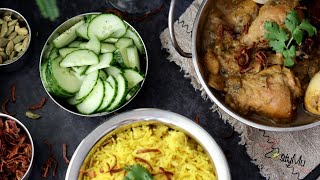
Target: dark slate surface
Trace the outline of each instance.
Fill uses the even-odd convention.
[[[30,131],[33,137],[35,145],[35,159],[33,168],[30,179],[35,180],[41,179],[40,176],[41,166],[47,158],[47,147],[42,141],[47,140],[53,144],[53,152],[58,161],[58,167],[57,176],[48,178],[49,179],[64,179],[67,166],[64,162],[62,156],[62,143],[68,143],[69,158],[70,157],[82,139],[108,117],[92,118],[85,118],[76,116],[66,112],[49,99],[43,109],[36,111],[43,116],[38,120],[31,120],[26,118],[24,114],[27,109],[28,105],[37,103],[41,97],[48,97],[42,86],[39,75],[38,64],[41,50],[47,38],[56,27],[69,18],[82,13],[96,11],[100,11],[110,6],[105,0],[63,0],[57,1],[61,10],[61,16],[57,21],[51,22],[41,18],[34,1],[30,0],[26,1],[16,0],[0,0],[0,7],[6,7],[14,9],[22,13],[29,22],[32,29],[32,42],[27,54],[21,59],[25,62],[23,67],[13,72],[5,72],[0,68],[0,103],[10,94],[10,85],[15,84],[17,88],[17,103],[8,105],[8,111],[16,114],[16,117],[24,123]],[[258,168],[251,161],[247,154],[244,146],[238,145],[240,139],[236,133],[230,138],[224,137],[232,132],[232,128],[221,120],[216,113],[210,112],[211,103],[204,101],[201,97],[199,92],[194,90],[190,84],[190,80],[186,79],[178,66],[166,60],[168,53],[161,49],[161,44],[159,38],[160,33],[167,27],[167,18],[170,0],[164,0],[165,7],[162,12],[142,22],[132,24],[139,31],[145,42],[148,49],[149,57],[149,71],[146,82],[138,96],[126,107],[121,110],[122,111],[146,107],[159,108],[169,110],[183,115],[193,120],[197,114],[200,118],[201,126],[205,128],[214,138],[225,152],[226,152],[233,179],[263,179],[259,173]],[[178,17],[190,4],[193,0],[180,0],[178,4],[176,16]]]

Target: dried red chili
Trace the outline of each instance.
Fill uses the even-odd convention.
[[[68,164],[70,163],[70,162],[67,157],[67,144],[63,144],[63,157],[67,165]]]
[[[134,160],[137,161],[144,163],[148,165],[151,171],[153,171],[153,167],[144,159],[137,157],[135,157]]]
[[[136,153],[138,154],[152,152],[156,152],[160,153],[162,152],[158,149],[139,149],[139,151],[138,149]]]
[[[40,102],[37,104],[33,105],[28,108],[30,110],[35,110],[39,109],[43,107],[46,101],[46,98],[41,98]]]
[[[11,99],[14,104],[16,100],[15,98],[16,88],[14,84],[11,86]]]
[[[2,113],[9,115],[14,116],[14,114],[10,114],[6,109],[6,106],[9,101],[9,98],[6,98],[2,104]]]

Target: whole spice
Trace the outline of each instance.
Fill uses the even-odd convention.
[[[32,148],[31,143],[26,133],[22,130],[18,126],[14,120],[4,120],[0,118],[0,179],[8,180],[7,179],[13,180],[17,180],[21,179],[26,172],[29,166],[31,160],[32,154]]]
[[[48,148],[48,152],[49,156],[48,158],[42,166],[42,170],[41,177],[46,178],[48,177],[49,170],[52,166],[53,167],[52,174],[53,178],[54,177],[56,176],[57,166],[57,161],[53,155],[52,150],[52,144],[51,144],[46,140],[45,139],[44,143],[47,144]]]
[[[70,161],[68,160],[67,155],[67,144],[63,144],[63,157],[67,165],[68,164],[69,164]]]
[[[39,109],[43,107],[46,101],[46,98],[41,98],[40,102],[37,104],[33,105],[28,108],[30,110],[35,110]]]
[[[2,18],[3,19],[0,18],[1,29],[0,30],[0,45],[1,51],[0,55],[1,57],[0,64],[12,62],[13,61],[24,52],[27,48],[29,40],[29,32],[27,28],[28,27],[20,27],[18,20],[19,19],[12,19],[11,15],[7,15]]]
[[[27,111],[25,114],[28,118],[33,119],[39,119],[41,116],[37,114],[32,112],[33,111]]]
[[[2,113],[9,115],[14,116],[14,114],[10,114],[6,109],[6,106],[9,101],[9,98],[6,98],[2,104],[1,111],[2,109]]]
[[[16,88],[14,84],[11,86],[11,99],[14,104],[16,100],[15,97]]]

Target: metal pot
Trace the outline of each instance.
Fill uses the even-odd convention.
[[[29,166],[26,172],[22,178],[21,180],[27,180],[29,177],[30,176],[33,164],[34,156],[34,146],[33,141],[31,135],[26,127],[18,120],[11,116],[4,114],[0,113],[0,118],[3,118],[13,120],[18,124],[19,127],[20,125],[21,131],[25,131],[30,141],[32,150],[32,154]]]
[[[216,104],[225,112],[234,118],[241,122],[253,127],[260,129],[271,131],[278,131],[282,132],[287,131],[295,131],[302,130],[314,127],[320,125],[320,117],[309,113],[303,110],[303,105],[299,106],[297,116],[295,122],[288,124],[281,125],[281,124],[268,123],[264,117],[255,115],[256,116],[251,116],[245,117],[241,115],[237,112],[232,109],[225,103],[224,98],[221,93],[209,87],[205,79],[206,75],[205,69],[202,67],[201,60],[199,55],[201,50],[201,34],[204,26],[207,20],[208,13],[210,12],[212,6],[215,2],[215,0],[203,0],[195,19],[192,34],[192,53],[188,53],[182,50],[179,46],[175,37],[174,30],[174,8],[177,0],[172,0],[169,12],[168,23],[170,35],[173,45],[179,54],[184,57],[188,58],[192,58],[196,74],[199,81],[202,86],[210,99]]]
[[[167,111],[156,109],[137,109],[124,113],[114,116],[98,127],[92,132],[81,142],[73,155],[68,168],[65,179],[68,180],[78,180],[79,176],[79,172],[82,165],[89,152],[93,148],[99,148],[93,146],[102,138],[108,134],[117,132],[117,131],[133,127],[134,126],[145,124],[164,124],[172,128],[178,129],[194,139],[205,149],[214,164],[218,179],[221,180],[230,180],[231,178],[227,161],[222,151],[217,144],[209,134],[202,128],[191,120],[185,117],[178,114]]]
[[[15,60],[8,62],[10,63],[0,64],[0,68],[1,72],[9,72],[14,71],[24,66],[26,60],[22,60],[24,59],[22,58],[26,53],[29,47],[31,40],[31,29],[29,25],[27,20],[18,12],[12,9],[6,8],[0,8],[0,15],[1,19],[4,15],[10,15],[16,19],[17,19],[20,24],[28,29],[29,34],[29,38],[26,50],[19,56],[15,58]]]
[[[88,115],[82,114],[77,111],[76,108],[70,105],[66,102],[65,103],[65,99],[55,97],[49,93],[44,84],[43,81],[41,74],[41,67],[43,60],[47,57],[50,52],[52,48],[51,42],[62,33],[71,27],[75,24],[84,19],[86,16],[91,15],[97,15],[102,13],[100,12],[93,12],[91,13],[87,13],[78,15],[67,20],[54,30],[45,43],[43,48],[41,52],[39,64],[39,69],[41,80],[42,83],[45,90],[49,96],[58,106],[67,111],[71,113],[79,116],[90,117],[95,117],[104,116],[112,113],[122,108],[131,102],[140,91],[144,83],[147,76],[148,66],[148,55],[146,47],[143,41],[142,42],[144,47],[145,53],[145,57],[140,59],[141,65],[141,70],[145,77],[141,84],[140,88],[137,91],[131,98],[122,105],[116,109],[112,111],[108,112],[96,113]],[[128,23],[129,22],[124,21],[130,28],[136,31],[140,39],[142,40],[141,36],[139,34],[135,29],[135,28]]]

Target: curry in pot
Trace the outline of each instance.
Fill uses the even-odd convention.
[[[203,34],[203,43],[205,51],[203,57],[203,65],[207,71],[207,82],[214,89],[223,93],[226,104],[239,113],[245,116],[251,114],[257,114],[266,118],[270,121],[277,124],[282,124],[291,123],[295,119],[297,112],[297,107],[302,103],[310,81],[320,70],[320,47],[319,43],[320,39],[317,30],[319,27],[319,1],[277,0],[269,0],[263,5],[258,4],[252,0],[217,0],[214,5],[207,19]],[[315,114],[320,113],[320,87],[316,95],[311,103],[315,110]]]

